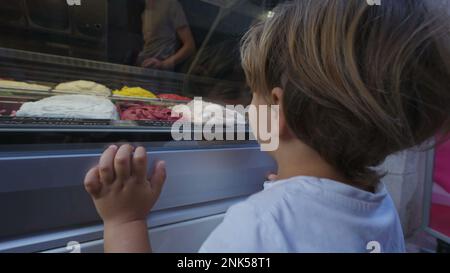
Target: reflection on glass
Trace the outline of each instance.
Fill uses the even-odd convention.
[[[145,9],[142,15],[142,24],[144,44],[142,52],[139,54],[137,62],[138,66],[168,70],[172,70],[175,66],[195,52],[195,43],[188,23],[183,8],[177,0],[147,0]]]

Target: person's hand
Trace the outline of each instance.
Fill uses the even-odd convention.
[[[119,148],[114,145],[105,150],[101,157],[98,165],[90,170],[86,175],[84,183],[85,188],[93,199],[97,210],[105,225],[120,225],[138,221],[145,221],[147,216],[159,197],[166,177],[165,163],[162,161],[157,162],[151,175],[147,177],[147,154],[145,148],[139,147],[133,152],[134,148],[130,145],[126,144]]]
[[[162,61],[158,59],[154,58],[150,58],[143,61],[145,62],[142,63],[142,67],[148,68],[152,68],[162,70],[168,70],[173,69],[175,65],[174,64],[170,59],[167,59]]]
[[[161,66],[162,61],[156,58],[148,58],[143,61],[141,66],[145,68],[157,68]]]
[[[174,68],[175,66],[175,65],[171,60],[167,59],[161,62],[159,67],[157,68],[159,69],[166,70],[170,70]]]

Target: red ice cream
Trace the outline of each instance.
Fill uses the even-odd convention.
[[[121,114],[122,120],[143,120],[166,121],[175,121],[179,119],[179,117],[172,117],[171,115],[172,111],[170,109],[159,106],[145,105],[134,104],[130,105],[127,105],[125,110]]]
[[[5,117],[5,116],[14,117],[22,104],[22,102],[3,101],[0,101],[0,116]]]
[[[160,94],[159,93],[158,98],[170,100],[175,100],[186,101],[190,101],[193,99],[186,97],[174,94]]]

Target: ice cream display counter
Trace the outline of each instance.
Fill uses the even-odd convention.
[[[151,80],[152,75],[146,75],[144,69],[134,68],[139,71],[131,72],[125,81],[121,73],[126,67],[118,65],[108,66],[119,74],[115,77],[107,74],[104,68],[97,68],[94,75],[87,72],[74,74],[70,71],[80,67],[67,64],[64,74],[60,74],[63,61],[71,61],[71,59],[36,53],[29,53],[6,49],[0,49],[0,57],[6,67],[0,68],[2,75],[10,74],[11,69],[14,64],[8,64],[6,56],[19,56],[26,60],[30,58],[41,58],[42,62],[30,61],[31,69],[17,67],[24,75],[12,79],[8,76],[4,79],[0,79],[0,124],[2,131],[9,129],[16,130],[18,125],[22,127],[41,125],[53,126],[56,130],[62,126],[79,125],[94,129],[100,126],[109,126],[113,129],[126,128],[131,130],[135,128],[152,130],[155,125],[164,125],[168,127],[180,117],[171,111],[173,106],[189,104],[195,95],[181,95],[185,90],[184,86],[188,85],[195,81],[204,82],[204,78],[194,77],[170,80],[171,86],[166,86],[156,80]],[[57,61],[60,67],[49,68],[47,61]],[[45,76],[34,69],[47,65]],[[242,88],[240,83],[227,83],[233,88]],[[97,80],[70,80],[77,76]],[[94,64],[86,60],[81,63],[86,66]],[[144,85],[149,86],[151,90],[158,90],[157,92],[144,89]],[[39,83],[25,79],[39,79]],[[204,117],[202,123],[208,122],[208,117]],[[95,81],[108,82],[108,86]],[[156,71],[159,76],[163,77],[164,73]],[[139,77],[148,77],[140,81]],[[205,102],[222,107],[211,102]]]
[[[0,46],[0,207],[0,252],[67,252],[73,242],[82,245],[82,251],[101,251],[102,225],[93,205],[83,186],[85,172],[95,165],[105,147],[113,143],[127,143],[146,147],[150,156],[149,169],[156,159],[166,160],[168,177],[161,197],[148,219],[154,250],[166,252],[181,251],[196,251],[200,244],[217,224],[230,205],[261,189],[266,175],[275,170],[274,161],[261,152],[251,135],[245,115],[224,109],[227,104],[249,104],[250,93],[246,87],[237,52],[239,38],[257,17],[267,13],[266,4],[259,1],[163,1],[179,11],[176,19],[165,16],[161,22],[140,21],[148,10],[148,1],[88,1],[81,1],[81,6],[68,4],[64,1],[44,1],[40,8],[24,0],[0,7]],[[244,138],[206,140],[204,137],[178,140],[173,139],[172,131],[175,123],[181,121],[193,126],[182,129],[192,134],[204,124],[218,117],[204,111],[200,116],[179,114],[174,110],[181,105],[191,107],[190,103],[201,97],[206,105],[225,114],[216,122],[225,128],[234,127],[233,134],[243,133]],[[176,45],[173,56],[192,39],[196,45],[170,68],[161,65],[145,66],[157,59],[161,62],[170,56],[149,57],[148,27],[144,24],[156,24],[166,32],[160,35],[175,37]],[[62,13],[54,18],[43,15],[44,6],[50,9],[57,8]],[[192,38],[180,37],[179,29],[189,29]],[[202,12],[209,15],[201,20],[196,16]],[[18,35],[18,29],[24,32],[23,36]],[[168,29],[173,29],[176,33],[167,33]],[[144,55],[144,63],[137,61]]]

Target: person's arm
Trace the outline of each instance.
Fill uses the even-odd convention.
[[[119,148],[114,145],[108,148],[102,155],[98,165],[87,173],[84,183],[86,190],[91,196],[98,212],[104,223],[104,252],[152,252],[146,223],[147,216],[159,197],[166,177],[165,164],[161,161],[157,163],[151,176],[147,177],[147,156],[145,148],[139,147],[135,150],[132,146],[127,144]]]
[[[162,61],[162,68],[172,68],[186,59],[194,53],[196,49],[195,42],[189,26],[184,26],[177,29],[177,35],[182,45],[180,49],[176,53],[165,60]]]
[[[140,221],[129,222],[117,225],[118,224],[109,224],[105,223],[104,228],[104,253],[151,253],[152,251],[151,246],[149,240],[146,221],[138,220]]]

